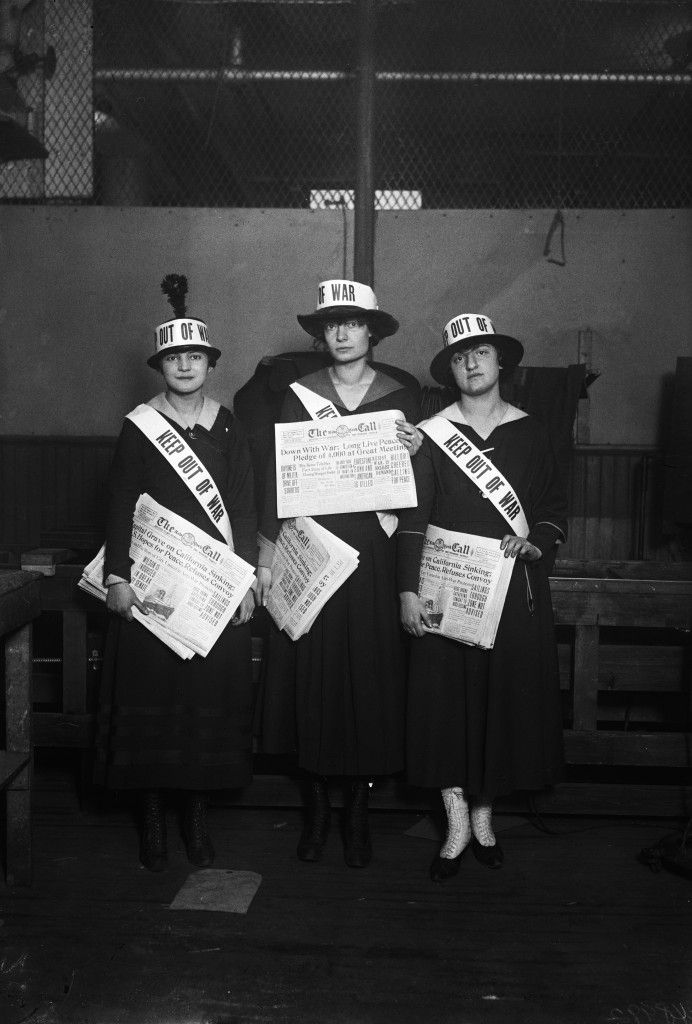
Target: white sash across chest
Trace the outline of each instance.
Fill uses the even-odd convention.
[[[322,397],[299,383],[295,382],[290,386],[313,420],[332,418],[341,418],[341,415],[334,404],[329,400]],[[393,513],[385,512],[376,512],[379,522],[387,536],[391,537],[397,529],[398,519]]]
[[[233,551],[233,540],[231,522],[220,494],[212,477],[199,458],[181,436],[159,412],[147,404],[140,404],[126,416],[147,438],[183,481],[215,527],[220,531],[229,547]]]
[[[454,463],[476,485],[483,495],[491,501],[497,510],[505,519],[514,533],[519,536],[527,537],[529,532],[529,524],[520,502],[509,482],[494,465],[491,460],[448,420],[441,416],[435,416],[418,426]]]

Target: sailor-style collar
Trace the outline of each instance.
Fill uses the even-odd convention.
[[[331,379],[328,368],[325,367],[300,379],[299,383],[311,390],[325,399],[343,407],[343,400],[338,394]],[[404,388],[403,384],[395,380],[379,370],[375,370],[375,375],[363,397],[361,405],[375,401]]]
[[[167,399],[164,392],[160,392],[146,403],[164,416],[172,420],[184,430],[190,429],[176,410]],[[195,426],[199,426],[210,431],[220,411],[220,404],[215,400],[205,395],[201,411]]]
[[[445,418],[452,422],[464,424],[474,429],[470,423],[468,422],[461,409],[459,401],[453,403],[436,413],[435,415],[439,417]],[[524,411],[512,405],[509,405],[503,416],[496,425],[497,426],[525,418],[528,414]]]

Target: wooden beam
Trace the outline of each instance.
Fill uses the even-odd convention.
[[[691,759],[692,737],[691,733],[663,731],[654,733],[598,730],[593,732],[574,730],[564,730],[565,757],[568,763],[575,765],[689,768]]]
[[[356,80],[357,98],[357,166],[354,208],[354,275],[357,280],[370,285],[374,284],[374,151],[373,147],[375,79],[375,9],[374,0],[358,0],[358,67]]]

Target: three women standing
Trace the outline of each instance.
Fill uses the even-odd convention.
[[[246,785],[251,777],[253,693],[249,621],[255,608],[252,590],[245,594],[234,618],[206,656],[183,660],[132,618],[132,607],[149,614],[130,585],[130,545],[134,507],[140,494],[145,493],[217,540],[228,540],[205,511],[202,502],[140,428],[133,413],[123,422],[109,479],[105,567],[108,609],[112,614],[105,656],[98,724],[96,780],[113,789],[138,790],[142,793],[140,860],[151,871],[163,870],[167,859],[166,822],[162,790],[180,790],[183,794],[183,833],[190,862],[198,866],[210,865],[215,855],[204,817],[207,791]],[[206,323],[185,314],[186,278],[168,274],[162,285],[174,308],[175,318],[156,328],[154,353],[147,363],[162,375],[166,389],[147,403],[159,415],[163,429],[174,432],[203,467],[226,508],[235,553],[253,565],[256,561],[256,522],[251,461],[243,431],[229,410],[203,394],[205,382],[221,353],[209,343]]]
[[[375,511],[315,516],[316,521],[359,551],[359,565],[318,615],[308,634],[293,643],[273,628],[270,633],[265,671],[263,710],[263,750],[279,754],[297,749],[299,766],[305,774],[306,823],[296,853],[304,861],[319,861],[330,825],[329,779],[345,778],[348,790],[344,840],[346,864],[364,868],[372,856],[367,814],[369,787],[374,777],[393,775],[404,768],[405,670],[398,614],[395,574],[395,539],[387,533]],[[378,308],[373,289],[359,282],[334,280],[320,283],[316,311],[297,318],[303,329],[329,350],[331,365],[301,379],[300,384],[325,402],[331,402],[340,416],[397,409],[403,414],[398,436],[411,452],[419,443],[414,425],[420,415],[416,393],[370,365],[371,349],[380,339],[394,334],[399,326],[394,317]],[[270,585],[273,547],[281,525],[276,515],[276,488],[273,464],[267,478],[267,500],[261,522],[258,595],[264,602]],[[308,420],[311,414],[291,390],[284,403],[280,422]]]
[[[480,862],[497,868],[504,857],[491,828],[494,798],[517,789],[538,789],[557,781],[563,759],[558,671],[548,579],[557,544],[566,537],[566,505],[549,437],[533,419],[501,399],[500,376],[518,364],[524,351],[517,339],[495,333],[489,318],[473,314],[456,316],[444,330],[444,348],[433,360],[430,373],[441,384],[458,386],[461,398],[439,414],[510,482],[526,523],[516,529],[473,476],[464,474],[429,436],[414,460],[418,507],[402,510],[398,536],[398,583],[403,628],[412,636],[408,691],[396,595],[396,538],[376,511],[318,516],[316,521],[359,551],[359,565],[320,612],[307,635],[294,642],[272,627],[266,656],[262,716],[263,747],[268,754],[296,751],[306,782],[306,823],[296,851],[303,861],[320,860],[330,826],[329,780],[346,779],[345,861],[354,868],[368,865],[372,852],[368,822],[368,793],[373,778],[401,772],[406,758],[410,783],[440,789],[448,820],[447,837],[430,870],[436,882],[453,875],[469,842]],[[206,657],[183,661],[132,619],[132,606],[147,614],[131,587],[129,550],[134,506],[143,492],[200,528],[223,539],[190,489],[130,416],[122,428],[110,478],[105,570],[109,610],[115,613],[108,640],[99,721],[97,777],[109,787],[144,791],[140,859],[151,870],[161,870],[167,861],[163,789],[179,789],[185,794],[183,830],[191,863],[211,864],[214,854],[205,821],[205,793],[211,789],[239,787],[250,781],[253,702],[249,621],[255,605],[251,591],[244,596],[235,618]],[[206,378],[221,353],[208,342],[206,325],[184,314],[185,280],[170,276],[163,282],[177,317],[157,328],[155,353],[147,362],[162,374],[167,389],[148,403],[189,448],[216,485],[229,515],[235,552],[254,564],[256,551],[252,472],[247,445],[233,414],[203,394]],[[399,328],[395,318],[379,309],[372,288],[354,281],[327,281],[319,285],[317,309],[297,320],[329,352],[330,366],[304,377],[283,403],[282,423],[311,419],[307,395],[331,406],[335,416],[400,409],[399,438],[412,455],[420,448],[418,396],[414,390],[369,364],[373,345]],[[421,551],[427,525],[499,539],[506,557],[517,559],[492,651],[482,650],[424,631],[431,622],[418,594]],[[273,464],[267,474],[267,503],[262,516],[257,597],[266,604],[274,545],[280,529]]]
[[[427,435],[414,462],[419,507],[402,511],[399,532],[399,583],[402,625],[412,637],[409,679],[407,745],[408,781],[417,786],[440,788],[447,817],[447,837],[431,868],[432,880],[441,881],[457,872],[461,855],[470,842],[477,859],[491,867],[499,867],[504,856],[492,830],[491,812],[494,798],[518,790],[538,790],[557,781],[562,766],[562,733],[558,665],[548,578],[558,544],[566,535],[566,502],[549,436],[536,420],[501,399],[500,376],[520,363],[524,349],[515,338],[495,333],[490,319],[473,313],[453,317],[443,332],[444,346],[431,363],[431,375],[441,384],[458,387],[460,399],[437,414],[491,463],[489,476],[499,473],[508,481],[526,516],[524,529],[509,521],[481,481],[464,471]],[[505,557],[516,559],[494,645],[489,651],[424,631],[431,621],[418,595],[421,552],[427,525],[501,540]]]

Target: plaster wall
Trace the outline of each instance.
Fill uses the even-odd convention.
[[[211,338],[224,352],[210,380],[209,392],[227,405],[264,355],[310,347],[294,316],[315,307],[317,281],[344,274],[344,251],[352,249],[353,219],[332,211],[121,208],[5,206],[0,214],[0,433],[7,434],[113,435],[118,431],[124,413],[160,389],[160,379],[144,362],[153,349],[153,328],[172,313],[158,285],[166,272],[186,273],[189,279],[188,312],[207,321]],[[427,366],[440,345],[441,328],[450,317],[462,312],[486,312],[500,331],[513,334],[525,344],[527,365],[562,365],[577,361],[578,331],[592,329],[592,364],[602,374],[590,390],[591,444],[658,444],[665,421],[665,398],[678,356],[692,353],[692,218],[689,210],[621,211],[567,211],[565,234],[566,266],[557,266],[542,255],[553,210],[526,211],[424,211],[378,214],[376,233],[376,289],[381,306],[401,319],[400,333],[379,345],[377,357],[414,372],[423,383],[432,383]]]

